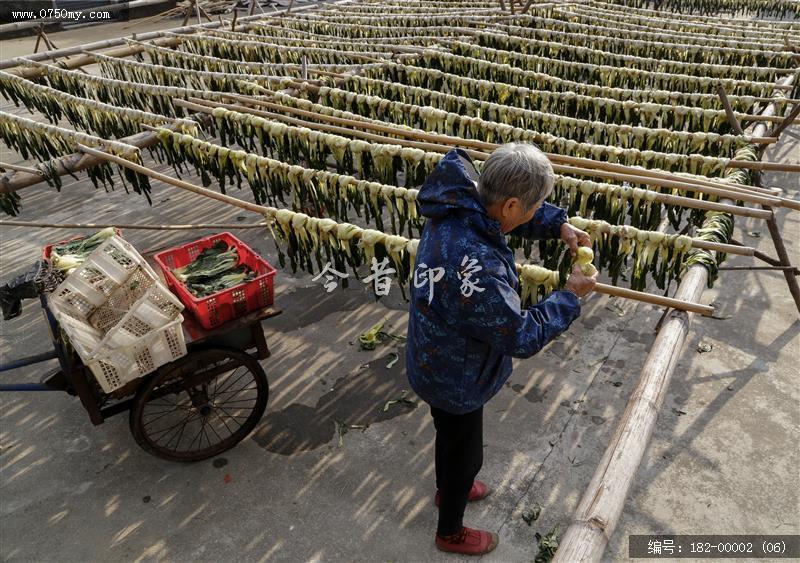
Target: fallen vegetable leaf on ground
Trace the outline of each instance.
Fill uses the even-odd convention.
[[[541,513],[542,507],[539,503],[535,503],[532,507],[522,512],[522,518],[529,526],[538,519]]]
[[[412,407],[416,409],[418,405],[416,400],[406,398],[407,391],[404,390],[401,394],[401,397],[397,399],[387,401],[384,406],[383,412],[387,412],[389,408],[393,405],[398,404],[404,404]]]
[[[549,533],[542,537],[538,532],[535,535],[539,549],[535,558],[535,563],[546,563],[550,562],[559,546],[558,535],[558,526],[555,526]]]
[[[626,313],[624,309],[618,305],[614,303],[610,303],[604,308],[615,313],[620,317],[625,316]]]
[[[362,350],[374,350],[378,344],[388,339],[392,339],[401,342],[406,340],[406,337],[401,335],[387,332],[383,330],[385,319],[374,325],[367,331],[363,333],[359,336],[359,342]]]
[[[338,435],[338,446],[339,448],[343,447],[343,441],[344,435],[348,433],[350,429],[351,430],[360,430],[364,432],[369,428],[369,424],[352,424],[352,425],[336,420],[334,420],[336,431]]]

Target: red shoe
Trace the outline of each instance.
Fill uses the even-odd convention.
[[[436,545],[438,549],[442,551],[467,555],[482,555],[490,552],[495,549],[498,544],[498,535],[490,532],[464,527],[460,533],[449,536],[444,536],[436,535]]]
[[[491,490],[486,484],[479,480],[475,480],[472,485],[471,489],[468,496],[468,501],[476,501],[481,500],[490,494]],[[437,489],[434,500],[437,507],[440,505],[441,495]]]

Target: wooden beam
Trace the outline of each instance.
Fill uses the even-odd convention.
[[[717,93],[720,99],[726,114],[728,120],[735,133],[739,135],[744,135],[744,132],[738,120],[737,120],[730,103],[723,85],[719,84],[717,87]]]
[[[11,164],[0,162],[0,169],[5,170],[9,170],[18,172],[22,172],[30,174],[34,174],[43,175],[42,171],[35,168]]]

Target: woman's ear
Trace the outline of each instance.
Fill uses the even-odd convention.
[[[516,217],[517,213],[521,207],[522,201],[515,197],[511,197],[506,199],[503,203],[501,211],[504,218]]]

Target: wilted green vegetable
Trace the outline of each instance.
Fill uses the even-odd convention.
[[[227,273],[220,276],[205,283],[199,283],[188,285],[189,290],[197,297],[204,297],[235,286],[239,285],[256,277],[256,273],[245,265],[241,265]]]
[[[185,284],[191,293],[197,297],[204,297],[241,284],[255,278],[257,273],[244,264],[240,265],[238,253],[236,247],[229,247],[225,241],[220,240],[201,252],[193,262],[172,271],[178,280]]]
[[[359,336],[359,342],[362,350],[374,350],[379,343],[389,338],[399,341],[403,341],[406,339],[404,336],[383,331],[385,320],[382,320],[367,331]]]
[[[194,261],[183,267],[172,270],[178,280],[186,284],[200,283],[220,275],[235,267],[238,262],[238,255],[236,249],[227,245],[224,241],[220,240],[210,247],[203,250]]]
[[[90,236],[80,238],[58,245],[53,246],[50,253],[50,260],[56,268],[66,273],[71,273],[72,270],[83,264],[87,256],[95,249],[106,240],[115,234],[115,229],[111,227],[107,227]]]

